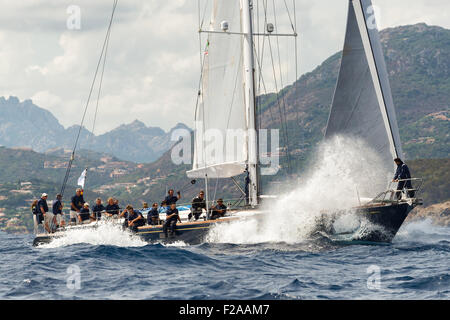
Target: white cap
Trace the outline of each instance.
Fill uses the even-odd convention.
[[[84,206],[88,206],[89,208],[89,203],[85,202],[84,205]]]
[[[49,196],[45,193],[44,193],[40,196],[43,197]]]

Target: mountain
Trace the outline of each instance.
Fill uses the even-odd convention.
[[[75,125],[65,129],[50,112],[37,106],[30,100],[21,101],[16,97],[10,97],[6,99],[0,96],[0,145],[8,147],[27,147],[39,152],[43,152],[55,148],[61,148],[72,149],[80,127]],[[182,123],[177,125],[167,133],[159,127],[147,127],[143,122],[136,120],[132,123],[123,125],[102,135],[92,136],[90,131],[83,127],[80,136],[80,147],[102,153],[108,153],[124,160],[138,162],[151,162],[156,160],[174,144],[170,140],[173,130],[181,128],[190,129]]]
[[[390,79],[404,153],[406,159],[431,158],[448,158],[450,153],[450,30],[421,23],[420,24],[391,28],[381,31],[380,35]],[[313,71],[304,75],[292,85],[285,88],[279,93],[281,108],[278,107],[275,93],[259,97],[262,127],[281,128],[280,116],[282,114],[286,119],[289,149],[293,152],[292,158],[297,162],[302,162],[315,144],[322,139],[327,122],[340,65],[342,52],[338,52],[329,58]],[[279,110],[286,109],[285,114]]]
[[[174,142],[170,141],[172,132],[177,129],[183,129],[190,130],[186,125],[179,123],[167,133],[160,128],[152,127],[146,127],[143,122],[136,120],[129,124],[123,125],[105,134],[95,137],[93,140],[91,149],[98,151],[112,154],[122,159],[133,161],[141,163],[148,162],[152,162],[158,159],[163,153],[171,148]]]
[[[44,151],[48,147],[54,147],[60,144],[61,140],[65,135],[65,129],[51,113],[33,104],[31,100],[27,100],[20,102],[18,98],[14,97],[7,99],[0,97],[0,145],[11,147],[30,147],[37,151]]]

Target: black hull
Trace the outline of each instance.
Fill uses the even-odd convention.
[[[367,243],[391,243],[400,228],[410,212],[415,208],[416,204],[404,202],[394,202],[392,203],[382,204],[365,207],[360,207],[356,208],[356,215],[359,219],[360,225],[358,229],[348,233],[337,234],[332,227],[327,229],[326,232],[332,240],[344,242]]]
[[[336,234],[332,227],[333,218],[328,222],[322,221],[321,228],[334,241],[340,242],[363,243],[367,242],[376,243],[390,243],[393,239],[410,212],[417,205],[404,202],[374,205],[369,207],[362,207],[356,208],[356,213],[361,223],[359,229],[350,233]],[[205,242],[207,236],[210,229],[215,225],[219,223],[225,223],[241,219],[236,217],[230,217],[217,220],[204,221],[184,223],[177,225],[174,234],[168,232],[167,237],[163,231],[162,226],[146,226],[140,227],[136,233],[146,241],[153,243],[157,242],[166,243],[182,242],[193,245]],[[35,238],[33,244],[35,246],[49,242],[61,235],[56,234],[51,236],[47,235],[40,235]],[[338,212],[334,216],[335,219],[342,212]]]

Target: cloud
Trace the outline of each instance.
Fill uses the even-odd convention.
[[[136,118],[151,126],[158,126],[167,130],[180,121],[192,126],[200,69],[199,57],[197,0],[128,0],[119,2],[116,19],[112,31],[98,116],[96,133],[100,134],[121,124],[131,122]],[[21,100],[32,98],[38,105],[51,111],[64,126],[79,124],[103,42],[112,6],[112,1],[69,0],[30,0],[12,1],[0,0],[0,75],[4,81],[0,82],[0,95],[17,95]],[[341,50],[344,37],[348,0],[296,0],[299,36],[299,74],[310,71],[332,54]],[[380,9],[381,27],[386,27],[423,22],[450,28],[450,3],[446,0],[372,0]],[[291,83],[295,78],[293,55],[293,42],[286,39],[279,39],[284,85]],[[81,30],[68,30],[66,22],[68,17],[67,8],[72,5],[78,5],[81,10]],[[284,1],[276,0],[278,31],[290,32],[290,23],[284,7]],[[95,105],[97,88],[95,88],[85,126],[90,129]],[[269,92],[275,89],[269,64],[265,76]],[[273,10],[269,5],[269,19],[274,23]],[[254,0],[255,4],[262,12],[262,0]],[[267,51],[263,61],[270,62]],[[207,9],[205,17],[207,22],[210,14]],[[292,0],[286,0],[287,5],[292,6]]]

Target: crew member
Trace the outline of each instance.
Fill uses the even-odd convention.
[[[159,209],[158,210],[158,211],[160,214],[163,213],[165,214],[167,212],[168,208],[165,200],[163,200]]]
[[[245,193],[246,205],[249,205],[249,188],[251,180],[250,179],[250,175],[247,166],[246,171],[247,173],[244,184],[245,184],[244,191]]]
[[[412,189],[411,178],[411,176],[410,171],[408,167],[400,158],[397,158],[393,160],[396,163],[397,167],[394,177],[392,181],[394,182],[398,182],[396,196],[399,201],[401,198],[401,192],[406,186],[406,189]],[[414,190],[407,190],[407,194],[409,198],[413,198],[415,194]]]
[[[166,214],[166,220],[163,226],[163,231],[167,239],[168,235],[168,228],[170,228],[171,234],[172,235],[174,235],[177,221],[181,222],[181,220],[179,216],[178,210],[175,203],[172,203]]]
[[[80,225],[81,224],[87,224],[91,222],[91,217],[89,205],[88,203],[84,203],[83,206],[78,215]]]
[[[147,214],[148,217],[148,214],[151,209],[151,207],[150,209],[147,202],[143,202],[142,205],[142,209],[138,210],[144,215],[145,214]]]
[[[123,211],[120,216],[125,216],[126,220],[124,226],[125,226],[129,227],[131,231],[136,232],[138,231],[138,227],[145,225],[145,221],[140,211],[134,210],[134,209],[131,205],[127,205],[126,210]]]
[[[202,209],[206,209],[206,202],[204,198],[204,192],[202,189],[197,196],[192,201],[191,207],[191,211],[188,216],[189,221],[194,215],[195,220],[198,220],[200,215],[203,213]]]
[[[34,200],[31,206],[31,210],[33,215],[34,231],[35,234],[37,234],[38,230],[38,225],[41,224],[42,224],[43,218],[43,216],[38,206],[38,200]]]
[[[181,197],[181,195],[180,191],[177,191],[177,196],[174,196],[174,191],[175,190],[171,189],[168,191],[168,195],[165,198],[166,205],[170,207],[172,203],[176,203]]]
[[[105,207],[103,206],[101,198],[97,198],[96,200],[96,204],[93,206],[92,211],[93,211],[92,218],[94,221],[97,220],[101,220],[101,216],[103,211],[105,211]]]
[[[106,214],[110,217],[116,217],[118,216],[120,212],[120,208],[118,204],[113,198],[108,198],[108,203],[105,209],[106,210]]]
[[[63,211],[62,213],[63,208],[62,197],[61,193],[56,195],[56,199],[53,203],[52,210],[55,217],[57,227],[63,226],[65,225],[65,221],[63,217]]]
[[[52,233],[53,219],[54,217],[52,213],[48,212],[48,206],[47,201],[48,195],[45,193],[43,193],[37,205],[39,211],[43,217],[44,219],[44,226],[45,230],[49,233]]]
[[[223,203],[223,199],[218,199],[217,202],[217,204],[211,208],[211,219],[214,220],[224,216],[226,212],[227,208]]]
[[[85,202],[83,196],[83,190],[77,187],[76,191],[76,195],[71,198],[71,203],[70,220],[69,224],[75,224],[77,223],[77,219],[81,209],[82,209]]]
[[[151,209],[147,214],[147,224],[150,225],[159,225],[159,218],[158,203],[154,202]]]

